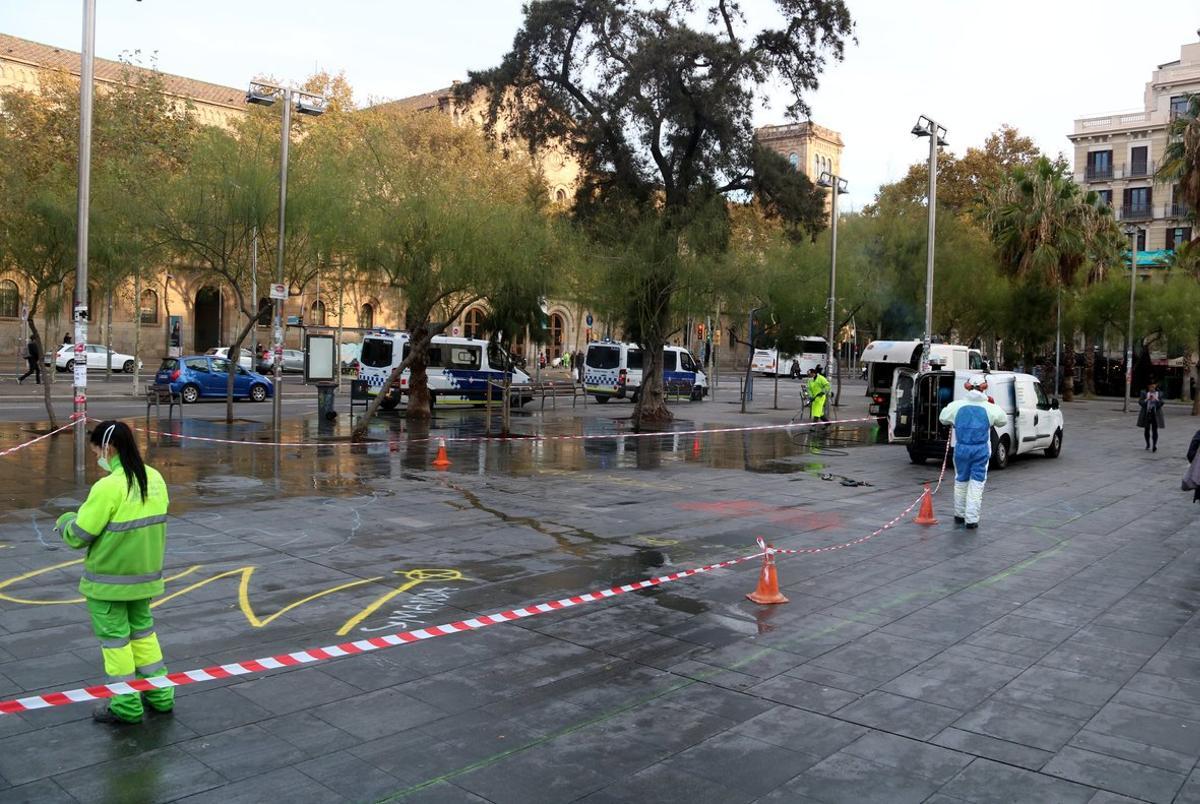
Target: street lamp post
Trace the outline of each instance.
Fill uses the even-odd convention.
[[[836,322],[835,318],[837,239],[838,215],[838,195],[847,191],[848,184],[846,180],[825,170],[818,179],[818,185],[831,189],[831,257],[828,305],[829,310],[827,347],[825,368],[827,377],[832,372]]]
[[[77,205],[77,253],[73,318],[74,322],[73,407],[76,422],[74,444],[74,469],[77,480],[83,480],[86,461],[86,429],[83,423],[87,413],[86,397],[87,375],[88,266],[91,143],[92,123],[96,0],[84,0],[80,80],[80,109]]]
[[[281,132],[280,173],[280,186],[275,283],[284,284],[284,250],[286,213],[288,161],[292,107],[302,114],[319,115],[324,112],[326,99],[318,95],[256,81],[250,84],[246,98],[247,103],[271,106],[279,99],[283,100]],[[281,441],[282,407],[282,366],[284,325],[283,314],[283,299],[274,298],[273,351],[273,432],[276,442]]]
[[[1132,391],[1133,349],[1134,325],[1134,310],[1137,274],[1137,237],[1140,231],[1137,226],[1130,224],[1125,227],[1124,232],[1130,239],[1130,270],[1131,276],[1129,306],[1129,318],[1127,338],[1125,368],[1125,388],[1122,412],[1128,412],[1129,401]]]
[[[912,134],[918,137],[929,137],[929,150],[928,233],[925,322],[921,362],[921,371],[928,371],[931,340],[936,211],[937,157],[937,148],[947,144],[945,140],[946,129],[927,116],[922,115],[912,130]]]

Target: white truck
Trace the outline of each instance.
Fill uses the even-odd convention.
[[[888,413],[888,430],[891,443],[905,444],[912,463],[921,464],[930,459],[940,461],[945,452],[950,429],[939,422],[939,414],[947,404],[966,395],[965,382],[974,375],[983,374],[988,382],[987,396],[1008,414],[1008,425],[993,429],[991,466],[996,469],[1005,469],[1011,457],[1039,451],[1053,459],[1061,454],[1064,424],[1058,400],[1048,397],[1037,378],[1028,374],[1013,372],[987,372],[971,370],[936,370],[921,374],[906,367],[895,371],[890,391],[891,403]]]
[[[878,339],[867,344],[860,357],[860,361],[866,368],[866,395],[871,398],[869,413],[874,416],[882,416],[887,414],[893,379],[898,368],[907,368],[915,371],[920,368],[922,340],[887,341]],[[948,370],[966,370],[983,371],[986,365],[979,350],[962,345],[934,343],[930,348],[930,362]]]

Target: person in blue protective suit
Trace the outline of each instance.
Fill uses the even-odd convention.
[[[991,427],[1007,425],[1007,415],[1000,407],[989,401],[985,393],[987,387],[986,376],[974,375],[964,385],[967,391],[966,397],[952,402],[943,409],[939,417],[941,423],[953,426],[954,458],[956,473],[954,491],[955,523],[972,530],[978,527],[983,494],[991,452]]]

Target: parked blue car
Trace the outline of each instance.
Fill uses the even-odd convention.
[[[184,403],[193,403],[202,398],[225,398],[230,362],[224,358],[202,355],[164,359],[156,375],[155,386],[169,386],[172,393],[178,393]],[[256,402],[261,402],[273,397],[273,385],[271,380],[261,374],[237,366],[234,381],[234,398],[247,398]]]

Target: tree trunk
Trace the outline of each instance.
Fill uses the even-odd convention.
[[[643,370],[641,384],[637,392],[638,396],[633,419],[635,432],[641,430],[644,424],[658,424],[670,422],[674,417],[668,406],[663,381],[663,358],[664,350],[661,345],[656,347],[642,347],[643,355]],[[660,343],[662,341],[650,341]]]
[[[229,348],[228,356],[229,368],[227,375],[226,400],[226,423],[231,424],[234,420],[233,412],[234,396],[234,382],[239,366],[241,346],[245,338],[255,324],[256,316],[248,315],[248,320],[246,324],[240,331]],[[277,388],[274,393],[279,393]],[[243,309],[243,315],[247,315]]]
[[[1063,343],[1063,378],[1062,399],[1065,401],[1073,401],[1074,397],[1074,372],[1076,359],[1076,355],[1074,345],[1074,333]]]
[[[1095,381],[1095,346],[1094,337],[1090,334],[1085,334],[1084,345],[1085,350],[1084,361],[1084,393],[1085,397],[1094,397],[1096,394]]]
[[[408,384],[408,399],[406,407],[406,420],[427,420],[432,418],[432,400],[428,385],[428,348],[431,338],[427,323],[422,323],[411,329],[412,337],[410,341],[410,376]]]
[[[1190,373],[1192,379],[1195,383],[1196,391],[1193,396],[1191,415],[1194,416],[1200,415],[1200,360],[1193,365]],[[1198,348],[1200,348],[1200,339],[1198,339]]]
[[[112,375],[112,324],[113,302],[113,292],[109,290],[106,300],[105,327],[106,365],[105,373],[106,381],[111,381]]]
[[[57,429],[58,424],[53,407],[50,389],[51,385],[47,375],[42,384],[43,398],[49,421],[50,429]],[[30,333],[39,353],[38,362],[44,362],[45,350],[42,338],[35,323],[32,308],[26,317]],[[56,362],[52,360],[49,372],[56,371]]]
[[[138,364],[140,360],[141,332],[142,321],[141,306],[141,280],[140,271],[135,276],[135,290],[134,294],[135,302],[134,308],[135,320],[135,339],[133,352],[134,366],[132,385],[132,394],[135,398],[139,392],[139,371]]]

